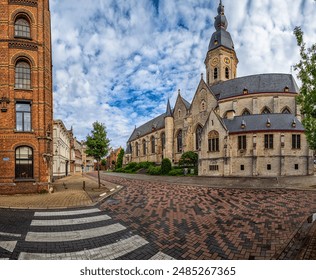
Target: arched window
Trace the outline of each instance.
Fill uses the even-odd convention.
[[[206,109],[206,104],[205,100],[202,100],[200,107],[201,111],[205,111]]]
[[[178,112],[178,116],[180,119],[181,115],[181,110],[179,108]]]
[[[244,110],[242,114],[243,116],[247,115],[251,115],[250,111],[248,109],[244,109]]]
[[[154,155],[155,151],[155,138],[153,135],[151,138],[151,151]]]
[[[264,108],[261,113],[262,114],[270,114],[271,112],[269,108],[268,107],[264,107]]]
[[[229,69],[227,66],[225,69],[225,75],[226,79],[229,79]]]
[[[137,141],[135,145],[136,151],[136,155],[138,158],[139,154],[139,145]]]
[[[165,134],[164,131],[161,135],[161,140],[162,150],[166,149],[165,148]]]
[[[183,145],[182,138],[182,130],[179,130],[178,134],[177,135],[177,152],[180,153],[182,152]]]
[[[215,81],[218,77],[218,68],[214,68],[214,79]]]
[[[33,177],[33,149],[29,147],[25,146],[21,146],[16,149],[15,156],[15,178],[18,179],[32,179]]]
[[[196,150],[200,150],[201,148],[202,133],[202,129],[203,129],[201,125],[198,125],[196,129]]]
[[[19,18],[17,19],[16,19],[14,27],[15,27],[15,37],[18,37],[31,38],[30,29],[30,25],[29,21],[24,18]]]
[[[24,61],[19,61],[16,63],[15,70],[15,88],[18,89],[30,89],[31,87],[31,68],[28,62]]]
[[[146,141],[144,138],[142,142],[143,146],[143,155],[146,155]]]
[[[209,152],[218,152],[219,150],[219,133],[217,131],[213,130],[208,133],[208,148]]]
[[[291,114],[291,112],[289,108],[287,107],[286,107],[282,110],[282,114]]]

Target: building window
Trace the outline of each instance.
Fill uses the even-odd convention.
[[[238,136],[238,150],[246,150],[247,142],[247,140],[246,135],[240,135],[242,136]]]
[[[30,25],[28,21],[24,18],[18,18],[15,22],[15,37],[20,37],[29,38],[31,37],[30,32]]]
[[[142,142],[143,146],[143,155],[146,155],[146,142],[145,138]]]
[[[179,130],[178,134],[177,135],[177,152],[180,153],[182,152],[183,145],[182,138],[182,130]]]
[[[264,145],[265,149],[273,149],[273,134],[265,134],[264,137]]]
[[[196,150],[200,150],[201,149],[202,133],[202,129],[203,129],[201,125],[198,125],[196,131]]]
[[[215,81],[218,77],[218,68],[214,68],[214,79]]]
[[[282,111],[282,114],[291,114],[291,112],[287,106],[286,109],[285,107]]]
[[[16,130],[21,132],[30,132],[31,130],[31,103],[29,102],[17,102],[16,105]]]
[[[138,158],[139,154],[139,145],[137,141],[135,145],[136,149],[136,155]]]
[[[162,133],[161,135],[162,149],[163,151],[165,148],[165,133]]]
[[[269,108],[268,107],[264,107],[261,113],[262,114],[271,114],[271,112]]]
[[[25,146],[21,146],[16,149],[15,156],[15,178],[18,179],[32,179],[33,177],[33,152],[32,148]]]
[[[298,170],[299,169],[299,165],[297,164],[295,164],[294,167],[295,170]]]
[[[203,100],[202,100],[200,108],[201,108],[201,111],[205,111],[206,109],[206,102]]]
[[[271,164],[267,164],[267,170],[271,170]]]
[[[153,135],[151,138],[151,151],[153,155],[155,152],[155,138]]]
[[[181,110],[179,108],[178,112],[178,116],[180,119],[181,115]]]
[[[18,89],[30,89],[31,87],[31,68],[29,64],[25,61],[18,61],[15,67],[15,88]]]
[[[211,152],[218,152],[219,150],[219,133],[216,131],[211,131],[210,133],[209,131],[208,138],[208,151]]]
[[[219,170],[219,166],[217,165],[210,165],[209,168],[210,171],[218,171]]]
[[[240,170],[242,171],[246,170],[245,169],[244,165],[240,165]]]
[[[251,115],[250,111],[248,109],[244,109],[244,110],[242,114],[243,116],[247,115]]]
[[[301,135],[299,134],[293,134],[292,137],[292,149],[300,149],[301,147]]]
[[[225,75],[226,79],[229,79],[229,70],[227,66],[225,69]]]

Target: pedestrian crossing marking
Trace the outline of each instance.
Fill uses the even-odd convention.
[[[35,212],[34,216],[36,217],[55,216],[66,216],[77,215],[95,213],[99,212],[102,210],[95,208],[93,208],[91,209],[74,210],[70,211],[51,211],[39,212]]]
[[[73,225],[77,225],[90,223],[97,222],[105,221],[110,219],[112,218],[107,215],[100,215],[98,216],[82,218],[65,219],[51,220],[33,220],[31,224],[31,226],[56,226]]]
[[[143,238],[137,235],[131,237],[117,242],[112,244],[99,247],[92,249],[85,250],[73,252],[61,253],[35,253],[21,252],[19,256],[19,260],[88,260],[112,260],[118,258],[139,248],[149,243]]]
[[[14,250],[16,246],[17,242],[18,241],[0,241],[0,247],[12,253]]]

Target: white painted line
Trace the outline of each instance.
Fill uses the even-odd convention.
[[[9,258],[0,258],[0,260],[9,260]]]
[[[54,226],[73,225],[85,224],[90,223],[104,221],[111,219],[112,218],[107,215],[98,216],[82,218],[65,219],[51,220],[32,220],[31,226]]]
[[[62,242],[79,240],[98,237],[102,236],[121,231],[126,228],[120,224],[116,223],[111,225],[96,228],[92,228],[84,230],[77,230],[61,232],[28,232],[25,240],[31,242]]]
[[[59,259],[68,260],[112,260],[131,252],[149,243],[144,239],[137,235],[136,235],[109,245],[81,251],[65,253],[33,253],[21,252],[19,256],[19,260],[61,260]]]
[[[6,236],[20,238],[21,236],[21,234],[16,234],[4,232],[0,232],[0,236]]]
[[[173,260],[175,259],[170,256],[162,252],[158,252],[158,253],[151,257],[150,260]]]
[[[0,243],[0,247],[12,253],[14,250],[16,246],[17,242],[18,241],[1,241]]]
[[[115,190],[115,188],[113,188],[109,191],[111,192]]]
[[[107,193],[106,192],[101,194],[98,196],[102,197],[106,195]]]
[[[69,211],[55,211],[57,212],[51,211],[47,212],[35,212],[34,216],[40,217],[47,216],[60,216],[77,215],[84,214],[95,213],[100,212],[100,210],[96,208],[92,208],[94,209],[77,210]]]

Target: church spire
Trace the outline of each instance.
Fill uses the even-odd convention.
[[[220,30],[222,27],[225,30],[227,30],[228,24],[228,22],[225,15],[224,6],[222,5],[222,1],[220,0],[220,2],[217,11],[218,11],[218,15],[215,18],[215,20],[214,25],[216,30]]]
[[[168,99],[167,107],[166,112],[165,118],[166,117],[172,117],[172,110],[170,104],[170,100]]]

